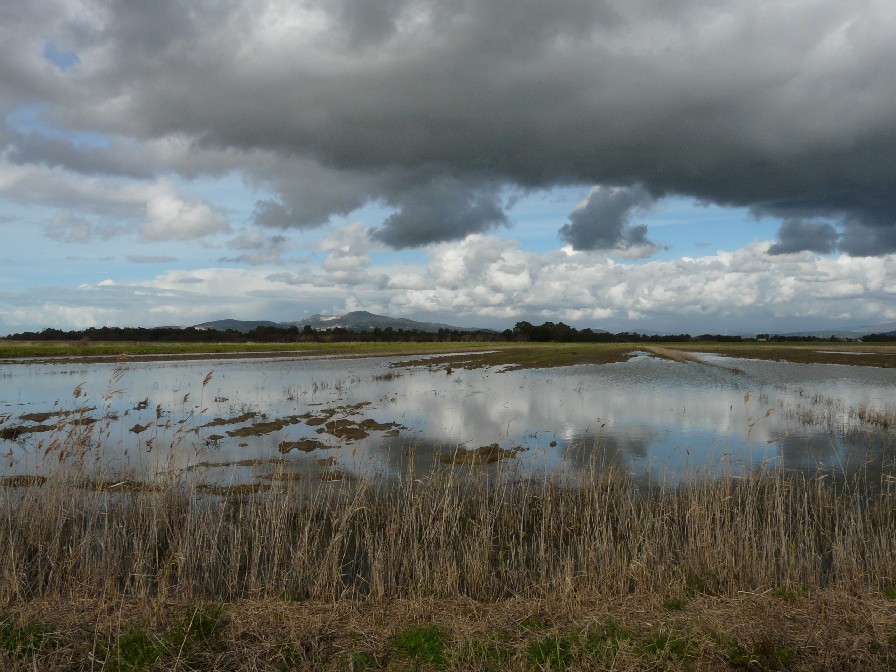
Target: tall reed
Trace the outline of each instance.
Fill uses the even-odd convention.
[[[896,493],[885,488],[835,486],[829,479],[765,472],[748,476],[644,487],[611,470],[595,470],[589,479],[569,483],[546,478],[460,479],[449,470],[419,479],[389,480],[378,478],[305,487],[281,483],[268,492],[220,497],[201,492],[187,476],[159,480],[152,488],[120,487],[88,488],[80,478],[55,477],[40,486],[1,489],[0,547],[5,555],[0,566],[0,599],[88,595],[227,600],[250,597],[323,600],[466,597],[489,601],[517,595],[529,598],[684,591],[724,595],[788,586],[796,590],[888,588],[896,584]]]

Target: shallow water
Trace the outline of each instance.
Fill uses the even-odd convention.
[[[23,414],[64,410],[75,413],[43,421],[59,428],[0,440],[0,475],[55,473],[60,464],[81,463],[105,475],[149,478],[158,473],[200,468],[205,481],[221,483],[262,482],[273,474],[301,474],[310,479],[322,473],[429,473],[435,466],[462,474],[497,473],[519,475],[545,472],[572,476],[609,463],[640,477],[682,479],[708,474],[737,474],[764,466],[814,470],[821,468],[839,474],[865,473],[874,479],[893,472],[894,430],[882,428],[881,418],[896,418],[896,373],[892,370],[849,366],[796,364],[701,355],[705,364],[675,362],[637,353],[626,363],[522,371],[389,368],[396,361],[384,358],[235,360],[109,364],[20,364],[0,366],[0,429],[37,426],[39,421],[21,419]],[[380,426],[361,438],[341,438],[314,420],[398,423],[397,436]],[[501,464],[443,464],[458,448],[473,450],[494,444],[507,451]],[[290,422],[268,434],[237,436],[226,433],[279,419]],[[281,443],[313,438],[324,444],[311,452],[280,451]],[[257,414],[243,422],[206,426],[217,418],[227,421],[246,413]],[[72,428],[69,422],[79,417],[96,419],[96,423]]]

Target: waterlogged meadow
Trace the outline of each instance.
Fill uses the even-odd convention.
[[[893,431],[896,421],[896,375],[890,369],[745,360],[703,354],[698,361],[676,361],[661,354],[633,352],[628,361],[603,365],[514,370],[499,367],[463,368],[463,360],[331,359],[230,360],[190,362],[137,362],[5,365],[0,370],[0,440],[4,477],[52,477],[61,464],[106,478],[147,482],[162,474],[197,472],[209,486],[264,484],[274,478],[293,480],[376,475],[395,478],[452,467],[458,473],[507,473],[575,478],[601,466],[653,481],[688,480],[706,475],[737,475],[763,468],[824,470],[835,476],[862,473],[878,481],[892,473]]]
[[[896,480],[894,476],[896,375],[886,369],[737,359],[654,349],[615,363],[542,369],[481,368],[464,357],[240,360],[223,361],[13,364],[0,367],[0,448],[3,452],[0,597],[0,657],[5,669],[210,670],[365,669],[891,669],[896,662]]]

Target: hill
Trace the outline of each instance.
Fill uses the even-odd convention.
[[[466,327],[460,327],[439,323],[424,322],[401,318],[378,315],[365,311],[354,311],[339,315],[324,315],[316,314],[302,320],[287,322],[257,321],[246,321],[231,319],[217,320],[194,325],[197,328],[224,330],[231,329],[244,333],[261,326],[268,326],[284,328],[295,326],[301,329],[307,325],[316,330],[328,330],[340,328],[355,332],[370,332],[377,328],[434,333],[442,329],[454,331],[493,331]]]

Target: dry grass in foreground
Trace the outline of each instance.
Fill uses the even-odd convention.
[[[466,599],[315,602],[249,599],[229,603],[78,599],[36,600],[23,605],[19,612],[0,614],[0,667],[11,672],[94,670],[200,670],[246,672],[298,670],[467,670],[474,671],[515,670],[813,670],[892,670],[896,665],[896,600],[877,593],[855,594],[832,589],[803,595],[780,591],[744,594],[728,598],[694,595],[675,599],[647,596],[603,600],[572,596],[544,600],[510,599],[487,604]]]
[[[462,478],[445,471],[414,480],[358,479],[308,488],[273,483],[262,492],[237,490],[229,496],[213,496],[186,474],[181,481],[151,483],[141,488],[83,488],[80,480],[55,477],[40,485],[2,488],[0,599],[11,600],[86,595],[231,601],[251,597],[331,601],[381,599],[467,598],[486,601],[585,594],[614,597],[636,594],[694,593],[726,596],[785,587],[803,591],[835,587],[858,592],[896,587],[896,489],[884,482],[884,490],[853,484],[833,485],[829,478],[787,477],[776,472],[645,489],[615,473],[596,471],[587,483],[564,483],[545,478],[493,481]]]
[[[471,482],[437,474],[396,484],[375,480],[331,483],[310,491],[277,486],[263,494],[208,495],[187,480],[153,484],[153,488],[113,491],[81,488],[65,477],[1,490],[0,655],[5,669],[114,670],[191,669],[234,670],[321,669],[893,669],[896,660],[896,491],[774,473],[644,489],[617,474],[597,471],[587,483],[559,483],[549,479]]]

